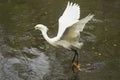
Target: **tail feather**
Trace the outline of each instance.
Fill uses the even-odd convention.
[[[77,42],[72,42],[72,46],[76,47],[77,48],[81,49],[81,48],[83,45],[82,41],[81,43]]]

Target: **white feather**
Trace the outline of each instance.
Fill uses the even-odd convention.
[[[67,6],[64,12],[63,11],[63,15],[59,18],[59,25],[57,37],[58,35],[59,39],[63,34],[66,28],[70,27],[72,25],[77,22],[78,22],[78,20],[80,17],[80,6],[79,8],[78,4],[75,3],[75,4],[71,2],[72,3],[68,2]]]
[[[80,15],[80,8],[78,4],[70,2],[68,2],[67,6],[61,17],[59,19],[59,25],[58,32],[57,36],[53,38],[49,38],[47,34],[47,32],[48,28],[45,26],[41,24],[36,25],[35,28],[36,29],[42,30],[41,31],[43,36],[51,45],[56,46],[61,46],[67,49],[71,49],[71,47],[73,47],[82,48],[80,47],[84,44],[82,42],[81,44],[78,40],[79,35],[80,37],[80,32],[82,32],[86,23],[93,18],[94,15],[89,14],[88,16],[80,20],[79,21]]]

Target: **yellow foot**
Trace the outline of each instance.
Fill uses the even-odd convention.
[[[76,67],[78,71],[82,70],[80,69],[80,65],[75,62],[73,62],[72,65]]]

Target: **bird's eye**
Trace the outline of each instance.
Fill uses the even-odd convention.
[[[38,25],[36,28],[39,29]]]
[[[38,29],[40,28],[37,26],[35,26],[36,31]]]

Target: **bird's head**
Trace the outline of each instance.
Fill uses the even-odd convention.
[[[48,29],[45,25],[41,24],[37,24],[35,27],[35,30],[47,31]]]

